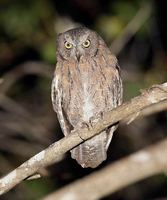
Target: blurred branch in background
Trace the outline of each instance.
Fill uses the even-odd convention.
[[[14,130],[13,133],[14,134],[17,129],[17,133],[24,134],[24,137],[34,140],[34,139],[39,142],[39,141],[44,144],[47,144],[47,138],[40,136],[43,136],[47,134],[47,130],[39,121],[37,122],[29,111],[24,108],[19,104],[13,100],[6,96],[0,94],[0,105],[4,110],[8,112],[8,114],[6,113],[2,113],[3,117],[1,120],[0,126],[7,127],[8,129],[11,128]],[[25,127],[29,131],[28,136],[24,131]],[[40,132],[40,134],[37,134],[37,132]],[[0,118],[1,116],[1,111],[0,113]],[[2,137],[3,133],[2,135],[0,137]]]
[[[44,115],[40,116],[40,112],[36,112],[36,108],[35,110],[34,107],[39,106],[30,102],[31,106],[28,108],[29,100],[28,98],[26,102],[26,97],[22,97],[22,91],[20,91],[21,101],[17,98],[18,96],[15,92],[17,87],[24,84],[24,78],[32,76],[36,77],[40,80],[44,80],[48,81],[50,86],[50,81],[52,70],[51,66],[42,62],[29,61],[19,65],[15,67],[6,73],[1,77],[0,88],[0,127],[1,131],[0,136],[0,159],[1,163],[0,168],[0,173],[2,174],[12,169],[16,165],[18,161],[24,159],[24,160],[28,158],[33,154],[40,151],[47,146],[50,142],[51,131],[50,130],[54,123],[56,126],[56,119],[53,117],[52,110],[47,108],[47,102],[43,104],[42,108],[46,107],[45,110],[48,112]],[[40,100],[43,96],[41,92],[40,96]],[[49,94],[50,98],[50,89],[48,86]],[[44,91],[45,95],[47,95],[47,91]],[[8,158],[12,154],[12,159]],[[25,90],[26,94],[29,91]],[[12,92],[14,95],[10,96]],[[39,95],[36,93],[33,95]]]
[[[96,116],[96,118],[91,120],[91,124],[89,124],[89,127],[84,127],[78,130],[73,130],[70,135],[54,143],[46,149],[42,151],[34,156],[10,173],[0,180],[0,195],[6,192],[12,188],[23,180],[32,175],[42,168],[52,164],[56,161],[58,161],[62,155],[68,151],[82,142],[92,137],[109,126],[135,113],[139,112],[143,109],[151,105],[167,99],[167,83],[165,83],[160,85],[156,85],[152,87],[147,90],[143,91],[141,95],[132,99],[128,102],[124,104],[109,112],[103,113],[103,117]]]
[[[43,120],[35,117],[33,110],[29,110],[24,107],[21,103],[17,102],[12,98],[6,96],[9,92],[13,91],[14,84],[24,77],[28,75],[35,75],[39,77],[51,78],[51,69],[50,65],[45,64],[41,62],[27,62],[22,64],[11,70],[2,77],[1,76],[0,93],[0,108],[1,106],[0,115],[0,129],[4,131],[0,135],[1,140],[0,143],[0,149],[6,152],[9,152],[14,154],[23,156],[28,157],[34,153],[41,150],[49,144],[49,138],[46,136],[49,136],[49,123],[45,124],[41,121]],[[47,115],[47,120],[54,121],[51,115]],[[26,140],[19,139],[24,137]],[[24,151],[20,151],[20,149],[24,149]]]
[[[111,45],[112,51],[115,55],[118,55],[123,48],[136,33],[143,25],[151,16],[152,12],[152,5],[149,3],[148,3],[143,6],[142,7],[124,29],[112,43]]]
[[[7,74],[2,77],[1,78],[0,88],[0,92],[1,94],[5,94],[10,88],[13,84],[21,78],[26,75],[34,74],[42,76],[49,78],[51,78],[51,75],[52,73],[50,65],[46,64],[45,64],[42,62],[29,62],[31,61],[24,63],[16,67],[12,70],[7,73]]]
[[[166,173],[167,167],[167,139],[157,143],[149,147],[137,152],[110,165],[105,168],[90,175],[80,180],[76,181],[53,193],[41,199],[44,200],[52,200],[56,199],[61,200],[67,199],[72,200],[83,200],[87,199],[92,200],[97,200],[108,195],[113,193],[123,188],[128,186],[128,185],[146,178],[160,173]]]

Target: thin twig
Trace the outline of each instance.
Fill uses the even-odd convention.
[[[138,119],[154,114],[158,113],[159,112],[166,111],[167,109],[167,100],[165,100],[158,103],[154,104],[153,104],[147,107],[140,112],[137,113],[136,111],[136,113],[129,116],[123,120],[122,119],[122,123],[129,124],[135,120]]]
[[[141,112],[139,116],[139,117],[143,117],[151,115],[157,113],[164,111],[166,111],[167,109],[167,100],[165,100],[157,104],[153,104],[153,105],[148,107],[142,111]]]
[[[127,117],[132,114],[140,111],[150,105],[158,102],[167,99],[167,83],[163,83],[165,84],[157,85],[153,86],[147,90],[143,91],[141,95],[134,98],[113,110],[105,113],[101,117],[96,115],[96,118],[91,120],[91,124],[88,126],[84,126],[83,128],[77,129],[73,131],[67,136],[57,142],[54,143],[46,149],[37,154],[24,163],[4,177],[0,179],[0,195],[8,191],[12,188],[18,184],[23,180],[35,173],[40,169],[47,166],[52,164],[59,159],[61,155],[65,153],[85,140],[89,139],[103,130],[107,127]]]

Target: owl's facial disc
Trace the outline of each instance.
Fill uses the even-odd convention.
[[[66,50],[68,53],[69,57],[74,58],[79,62],[81,57],[89,54],[89,50],[91,46],[91,39],[89,35],[90,33],[86,31],[82,32],[78,32],[74,34],[69,34],[69,32],[67,32],[64,36],[64,46]]]
[[[98,37],[96,33],[86,28],[75,28],[77,29],[72,29],[68,31],[59,35],[58,42],[58,48],[59,56],[60,54],[63,58],[67,60],[71,59],[75,59],[76,61],[80,62],[82,58],[87,58],[95,56],[98,48]]]

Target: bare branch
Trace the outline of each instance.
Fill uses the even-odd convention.
[[[74,182],[51,194],[42,199],[45,200],[51,200],[55,199],[62,200],[66,199],[75,200],[79,200],[77,199],[83,200],[87,199],[92,200],[97,200],[103,197],[113,193],[135,182],[156,174],[165,172],[167,169],[167,139],[160,142],[150,147],[137,152],[110,165],[97,172],[93,173],[90,175],[80,180]]]
[[[152,104],[157,103],[166,99],[167,99],[167,83],[164,84],[152,86],[150,89],[143,91],[141,95],[134,98],[130,101],[120,106],[115,109],[105,113],[101,116],[96,116],[94,120],[93,118],[90,125],[75,130],[71,132],[71,134],[54,143],[46,149],[37,154],[24,163],[4,177],[0,181],[0,195],[6,192],[15,186],[23,180],[32,175],[42,168],[52,164],[58,160],[60,156],[79,144],[85,140],[89,139],[103,130],[107,127],[125,118],[134,113],[139,112],[143,109]]]

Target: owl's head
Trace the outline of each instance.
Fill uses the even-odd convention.
[[[95,55],[97,53],[99,42],[97,33],[88,29],[84,27],[82,27],[78,28],[72,29],[58,35],[57,42],[57,53],[63,58],[67,60],[70,58],[73,58],[79,61],[82,56],[87,56],[91,57]]]

